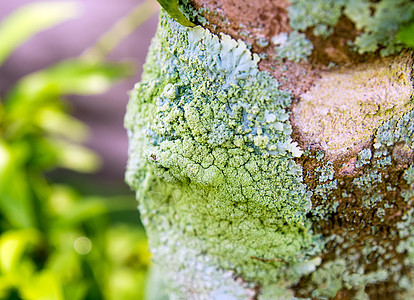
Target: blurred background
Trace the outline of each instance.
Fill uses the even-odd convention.
[[[134,196],[124,182],[128,142],[123,122],[129,91],[140,78],[147,50],[156,29],[158,6],[155,0],[76,0],[70,1],[1,0],[0,8],[0,299],[143,299],[146,275],[150,260],[145,234],[139,219]]]

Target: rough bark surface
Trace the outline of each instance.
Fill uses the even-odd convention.
[[[377,29],[366,26],[363,20],[380,18],[384,5],[388,14],[399,13],[402,20],[414,17],[414,5],[409,1],[399,1],[398,5],[389,1],[361,2],[359,18],[354,13],[354,1],[345,1],[328,14],[338,13],[334,21],[324,20],[324,1],[315,1],[321,11],[309,13],[306,1],[188,0],[181,3],[188,17],[214,34],[199,28],[186,30],[164,16],[148,60],[143,80],[132,95],[126,121],[131,143],[128,182],[138,190],[138,198],[156,261],[169,267],[167,294],[188,298],[285,299],[300,297],[319,299],[407,299],[413,296],[414,236],[413,226],[414,174],[414,152],[413,53],[394,41],[377,41],[378,47],[365,47],[362,40]],[[318,20],[305,26],[305,17]]]

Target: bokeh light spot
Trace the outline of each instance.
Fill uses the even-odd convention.
[[[86,255],[87,254],[91,251],[92,247],[92,242],[86,237],[80,237],[76,239],[74,243],[74,248],[76,252],[82,255]]]

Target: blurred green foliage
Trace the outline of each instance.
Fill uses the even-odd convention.
[[[99,156],[81,145],[88,128],[68,114],[68,104],[62,96],[70,94],[93,94],[105,92],[116,81],[130,75],[133,70],[126,64],[103,62],[92,62],[79,58],[73,58],[22,78],[0,101],[0,299],[142,299],[145,277],[150,258],[143,229],[138,226],[120,222],[111,225],[111,214],[123,209],[125,202],[106,197],[81,195],[72,185],[54,183],[46,176],[47,172],[61,167],[80,172],[93,172],[100,166]],[[17,10],[0,24],[0,65],[20,45],[36,33],[77,15],[80,9],[73,3],[67,2],[31,3]]]
[[[412,48],[414,47],[414,23],[412,23],[402,28],[398,34],[397,38],[402,42],[408,46]]]

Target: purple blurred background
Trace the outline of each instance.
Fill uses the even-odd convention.
[[[111,60],[123,60],[127,59],[136,65],[136,75],[117,84],[107,93],[102,95],[83,97],[78,96],[69,98],[73,105],[73,114],[90,127],[90,136],[86,145],[98,152],[103,160],[103,166],[99,173],[93,175],[93,180],[110,184],[123,185],[124,172],[127,159],[127,136],[122,124],[128,99],[127,93],[139,79],[151,39],[154,35],[158,18],[156,14],[142,24],[132,35],[127,38],[107,57]],[[40,33],[26,43],[13,54],[0,69],[0,96],[4,94],[17,80],[26,74],[43,68],[63,59],[78,56],[97,41],[101,35],[107,31],[137,5],[143,2],[142,0],[73,0],[83,5],[83,13],[80,18],[66,22],[51,29]],[[20,6],[35,1],[31,0],[1,0],[0,9],[0,20]]]

